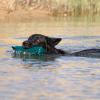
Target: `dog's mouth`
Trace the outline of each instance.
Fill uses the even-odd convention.
[[[31,48],[31,47],[36,45],[40,45],[45,44],[42,42],[45,42],[39,39],[36,40],[30,41],[24,41],[22,45],[24,48]]]

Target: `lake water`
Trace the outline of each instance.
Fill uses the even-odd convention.
[[[100,58],[81,57],[77,57],[61,56],[50,58],[42,57],[30,59],[15,58],[12,56],[12,52],[13,52],[11,48],[12,45],[21,45],[21,42],[25,40],[29,36],[34,33],[38,33],[54,37],[63,37],[62,41],[57,47],[65,50],[69,52],[73,52],[78,51],[89,48],[100,48],[100,24],[97,20],[97,22],[77,21],[69,21],[65,19],[61,20],[57,19],[53,20],[43,21],[36,21],[28,23],[1,23],[0,26],[0,80],[0,100],[100,100]]]

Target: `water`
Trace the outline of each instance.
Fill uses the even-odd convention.
[[[33,33],[39,33],[50,36],[55,37],[62,37],[63,39],[61,43],[57,46],[57,48],[61,48],[69,52],[72,52],[82,50],[88,48],[100,48],[100,24],[96,22],[92,23],[88,22],[69,22],[65,20],[61,21],[56,20],[52,20],[43,22],[42,21],[38,22],[35,21],[30,23],[1,23],[0,26],[0,80],[0,100],[100,100],[100,58],[76,57],[63,56],[45,57],[36,57],[32,59],[14,58],[12,55],[12,51],[11,46],[14,45],[21,45],[21,42],[25,40],[30,35]]]

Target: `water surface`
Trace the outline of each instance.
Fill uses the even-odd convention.
[[[11,46],[14,45],[20,45],[23,40],[27,39],[27,37],[33,33],[39,33],[50,36],[55,37],[62,37],[63,39],[61,43],[57,46],[57,48],[61,48],[69,52],[72,52],[82,50],[88,48],[100,48],[100,24],[97,22],[77,22],[62,20],[64,21],[53,20],[49,20],[51,21],[39,22],[35,21],[30,23],[1,23],[0,26],[0,80],[0,100],[100,100],[100,58],[80,57],[59,56],[50,58],[51,57],[45,58],[47,57],[41,57],[30,59],[13,58],[11,54],[12,54],[12,51]]]

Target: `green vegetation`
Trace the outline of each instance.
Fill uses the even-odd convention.
[[[50,15],[57,16],[91,16],[100,15],[100,0],[61,0],[63,1],[59,0],[0,0],[0,10],[2,9],[7,11],[9,13],[13,11],[21,9],[26,9],[24,10],[29,9],[33,10],[37,9],[47,11]]]

